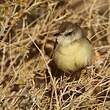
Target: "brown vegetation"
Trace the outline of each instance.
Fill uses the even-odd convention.
[[[110,18],[110,4],[109,0],[0,0],[0,110],[63,110],[109,110],[110,108],[110,54]],[[51,56],[53,49],[52,45],[54,44],[54,35],[57,29],[57,25],[64,21],[70,21],[79,24],[86,32],[88,38],[91,42],[94,48],[95,54],[96,52],[95,60],[92,65],[86,67],[85,69],[81,70],[81,77],[77,80],[69,80],[71,76],[60,75],[56,72],[53,76],[51,69],[56,71],[55,67],[50,68],[48,64],[51,62]]]

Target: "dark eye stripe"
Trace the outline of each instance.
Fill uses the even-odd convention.
[[[68,36],[72,34],[72,30],[71,32],[65,33],[65,36]]]

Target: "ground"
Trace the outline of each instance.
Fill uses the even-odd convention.
[[[0,3],[0,110],[109,110],[110,108],[110,17],[110,1],[108,0],[103,1],[99,0],[1,0]],[[57,67],[48,65],[53,58],[50,57],[53,51],[53,46],[55,37],[55,33],[59,24],[64,21],[70,21],[79,24],[84,31],[86,36],[90,41],[94,49],[95,56],[92,64],[79,71],[81,74],[77,80],[71,79],[69,74],[68,76],[61,72],[56,73]]]

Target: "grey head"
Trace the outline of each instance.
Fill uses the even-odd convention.
[[[83,37],[83,33],[81,28],[76,24],[73,24],[72,22],[66,21],[68,22],[63,22],[59,27],[59,31],[58,29],[59,33],[59,37],[58,35],[57,40],[58,44],[63,45],[64,45],[64,46],[69,44],[73,42],[82,38]]]

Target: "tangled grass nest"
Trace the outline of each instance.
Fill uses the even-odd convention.
[[[1,0],[0,3],[0,110],[109,110],[110,108],[110,46],[110,1],[108,0],[103,1],[99,0],[6,0]],[[93,64],[86,67],[81,71],[81,75],[78,80],[74,80],[68,81],[71,76],[61,76],[57,77],[58,73],[54,76],[51,72],[51,69],[48,64],[51,60],[50,55],[53,49],[52,46],[54,43],[54,35],[57,29],[57,25],[64,21],[70,21],[78,24],[86,31],[88,39],[90,40],[94,48],[95,54],[95,60]],[[46,76],[48,72],[48,77]]]

